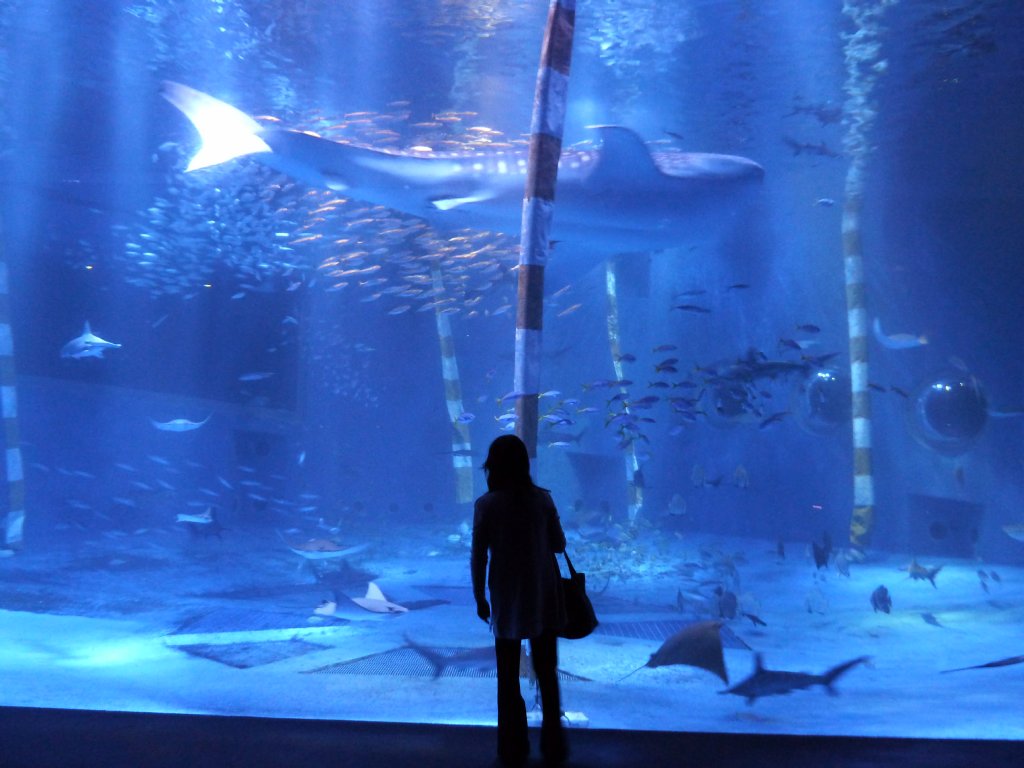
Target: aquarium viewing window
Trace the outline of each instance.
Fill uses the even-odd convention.
[[[475,499],[486,490],[481,464],[494,437],[517,432],[534,448],[534,480],[553,493],[575,567],[584,572],[601,625],[586,639],[560,642],[558,665],[566,723],[575,728],[1020,740],[1024,610],[1024,331],[1016,316],[1024,290],[1021,155],[1024,17],[1015,2],[577,2],[572,36],[540,56],[549,4],[519,0],[357,0],[330,2],[0,0],[0,391],[6,435],[0,556],[0,706],[453,724],[495,724],[493,639],[475,613],[468,565]],[[529,708],[536,695],[525,655],[521,682]]]

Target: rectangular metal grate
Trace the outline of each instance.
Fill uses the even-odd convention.
[[[170,635],[183,634],[195,634],[287,629],[304,629],[310,626],[306,615],[298,615],[291,613],[279,613],[254,610],[230,609],[219,609],[187,619]]]
[[[246,669],[300,656],[315,651],[323,650],[329,647],[295,639],[290,640],[245,643],[180,645],[175,647],[192,655],[221,663],[239,669]]]

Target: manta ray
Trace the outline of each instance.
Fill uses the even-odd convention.
[[[121,348],[121,344],[110,342],[92,333],[90,323],[86,321],[81,335],[67,342],[62,349],[60,354],[62,358],[80,359],[90,357],[103,358],[104,350]]]
[[[423,218],[439,228],[470,228],[519,235],[527,164],[526,152],[498,150],[450,154],[419,151],[398,152],[333,141],[305,132],[262,123],[231,105],[182,84],[165,81],[161,94],[188,118],[200,135],[201,145],[186,168],[189,173],[247,155],[302,182],[343,192],[348,196]],[[764,174],[763,167],[749,159],[733,155],[677,152],[653,154],[636,132],[621,126],[594,126],[601,140],[600,149],[572,149],[561,152],[552,237],[557,253],[586,253],[593,256],[664,249],[714,240],[733,221]]]

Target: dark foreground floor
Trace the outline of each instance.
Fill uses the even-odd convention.
[[[419,768],[452,768],[493,765],[494,731],[488,728],[125,713],[0,707],[0,767],[5,768],[76,768],[146,768],[155,767],[212,768],[317,767],[376,768],[408,766]],[[1024,766],[1024,744],[1018,742],[800,737],[574,730],[570,733],[572,754],[566,768],[611,768],[621,766],[671,766],[675,768],[769,768],[847,768],[875,766],[914,768]],[[542,766],[536,757],[529,765]]]

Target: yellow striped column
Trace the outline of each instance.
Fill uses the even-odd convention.
[[[22,548],[25,514],[24,502],[25,492],[18,420],[17,395],[13,337],[10,322],[9,277],[7,265],[0,250],[0,403],[5,430],[6,477],[8,489],[8,506],[4,527],[4,550],[9,552]]]
[[[551,0],[534,99],[527,177],[522,214],[516,324],[514,390],[518,395],[516,402],[516,432],[525,444],[531,457],[536,456],[543,318],[544,271],[548,256],[558,165],[561,153],[575,18],[575,0]]]
[[[872,447],[868,365],[868,326],[861,232],[861,219],[865,172],[870,151],[869,134],[877,114],[870,95],[878,77],[886,71],[887,63],[882,57],[881,15],[888,6],[895,4],[895,0],[844,0],[842,12],[850,18],[858,31],[845,37],[844,55],[846,71],[844,111],[847,133],[844,137],[844,149],[850,161],[845,182],[845,196],[842,218],[842,241],[848,320],[852,403],[853,465],[853,507],[850,524],[849,541],[853,553],[862,555],[871,542],[875,503],[871,455]]]
[[[464,413],[460,378],[453,336],[448,315],[442,311],[446,305],[435,302],[435,312],[447,408],[452,428],[452,460],[456,483],[456,503],[469,503],[474,501],[471,451],[472,447],[469,426],[461,417]],[[439,266],[434,261],[431,268],[433,288],[437,297],[442,296],[444,289],[443,277]]]

